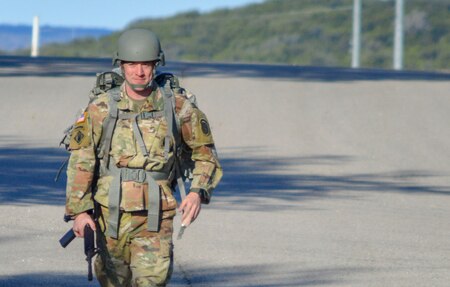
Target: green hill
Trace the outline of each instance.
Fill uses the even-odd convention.
[[[151,29],[159,35],[168,60],[270,63],[277,63],[297,65],[334,66],[350,66],[351,57],[352,16],[353,0],[267,0],[263,3],[250,5],[232,10],[225,9],[202,14],[194,11],[162,19],[144,19],[131,23],[128,27],[142,27]],[[404,65],[406,69],[427,70],[437,70],[448,69],[450,64],[450,0],[405,0],[405,52]],[[363,0],[363,15],[361,61],[361,66],[375,68],[391,68],[392,64],[395,0]],[[40,55],[88,57],[112,57],[118,32],[98,40],[92,39],[78,40],[65,45],[49,45],[42,47]]]

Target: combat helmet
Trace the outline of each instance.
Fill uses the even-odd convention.
[[[130,29],[121,34],[118,39],[117,50],[113,58],[113,65],[116,65],[118,61],[144,62],[149,61],[157,61],[159,65],[164,66],[165,64],[165,59],[164,54],[161,48],[160,42],[156,34],[147,29],[135,28],[134,29]]]

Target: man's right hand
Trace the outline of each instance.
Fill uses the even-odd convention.
[[[87,213],[81,213],[75,217],[73,225],[73,230],[76,236],[79,237],[83,238],[84,236],[84,227],[88,224],[91,228],[91,229],[95,231],[96,227],[94,222],[91,216]]]

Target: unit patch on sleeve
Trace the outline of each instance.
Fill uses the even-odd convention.
[[[206,135],[210,135],[210,128],[208,123],[205,119],[201,119],[200,122],[201,125],[201,129],[205,136]]]
[[[76,150],[90,145],[89,127],[87,119],[88,115],[85,111],[82,115],[76,122],[71,133],[71,136],[69,148],[71,150]]]
[[[85,136],[83,132],[79,130],[77,130],[75,135],[74,136],[74,141],[75,139],[76,143],[81,144],[83,139],[85,138]]]

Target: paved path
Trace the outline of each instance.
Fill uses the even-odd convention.
[[[175,241],[176,268],[171,286],[449,286],[450,231],[448,226],[450,215],[450,133],[448,127],[450,120],[450,75],[446,74],[268,66],[169,63],[169,67],[182,77],[182,84],[197,94],[202,109],[208,114],[225,170],[225,175],[211,205],[204,207],[199,221],[186,230],[183,240]],[[109,60],[75,60],[12,58],[0,58],[1,113],[3,122],[0,126],[0,286],[97,286],[87,282],[81,240],[77,240],[64,251],[56,241],[70,226],[62,222],[65,184],[52,182],[54,175],[65,155],[57,146],[61,131],[72,122],[77,109],[86,105],[88,91],[93,83],[92,75],[99,69],[108,69]]]

